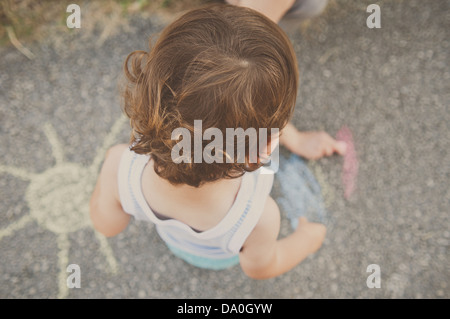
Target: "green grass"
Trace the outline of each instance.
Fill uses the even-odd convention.
[[[26,44],[27,42],[40,39],[45,33],[46,28],[55,27],[64,28],[68,14],[66,11],[67,6],[72,3],[77,3],[81,8],[82,25],[85,26],[83,23],[83,5],[95,6],[95,14],[88,18],[95,19],[101,22],[106,17],[110,16],[115,12],[120,11],[121,15],[125,17],[134,14],[149,12],[165,11],[167,13],[175,13],[202,4],[221,0],[100,0],[92,1],[80,0],[76,1],[70,0],[0,0],[0,45],[3,46],[11,44],[6,28],[11,27],[16,37],[22,44]]]

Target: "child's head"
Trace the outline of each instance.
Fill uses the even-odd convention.
[[[267,18],[253,10],[229,5],[213,5],[189,11],[165,28],[150,52],[135,51],[128,56],[124,67],[128,82],[124,90],[124,110],[131,120],[133,150],[140,154],[151,154],[156,173],[174,184],[187,184],[196,187],[206,182],[241,176],[244,172],[257,169],[261,164],[252,165],[248,163],[193,163],[175,163],[171,158],[172,149],[178,141],[172,139],[172,132],[178,128],[185,128],[194,133],[194,120],[202,120],[202,131],[212,127],[221,129],[225,138],[225,128],[255,128],[257,133],[262,128],[277,128],[281,130],[288,122],[294,109],[297,92],[298,74],[295,54],[288,38],[278,26]],[[211,141],[203,141],[204,148]]]

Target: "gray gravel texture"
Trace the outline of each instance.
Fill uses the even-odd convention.
[[[69,185],[71,181],[54,183],[37,198],[31,194],[30,185],[62,163],[72,163],[80,170],[91,165],[121,112],[117,83],[122,73],[122,64],[129,51],[148,48],[148,37],[161,31],[167,21],[156,16],[130,18],[127,27],[98,44],[99,31],[83,34],[83,28],[53,35],[41,41],[26,45],[37,56],[31,61],[13,47],[0,48],[0,240],[0,298],[308,298],[450,298],[449,246],[450,162],[450,68],[450,4],[447,0],[424,1],[381,1],[381,29],[368,29],[366,8],[372,1],[340,1],[305,29],[289,30],[298,56],[300,72],[299,98],[293,122],[301,130],[324,129],[333,136],[344,124],[352,130],[359,162],[359,172],[356,191],[349,200],[344,199],[341,178],[343,159],[335,156],[310,163],[322,173],[321,179],[335,223],[321,250],[287,273],[274,279],[258,281],[247,278],[238,267],[218,272],[195,268],[172,256],[158,236],[153,225],[133,221],[123,233],[106,240],[103,246],[90,225],[77,227],[70,225],[73,216],[88,198],[86,194],[61,200],[58,190]],[[81,270],[81,288],[64,288],[64,281],[70,274],[65,271],[68,264],[78,264]],[[369,264],[379,264],[381,272],[381,288],[368,288],[366,282]],[[38,219],[52,210],[52,202],[58,203],[54,219],[65,225],[60,232],[50,229],[48,219]],[[126,124],[113,138],[112,143],[127,142],[129,131]],[[280,237],[292,231],[284,217]],[[87,190],[95,178],[95,174],[87,179]],[[275,184],[273,194],[276,198],[280,187]],[[60,143],[50,142],[53,135]]]

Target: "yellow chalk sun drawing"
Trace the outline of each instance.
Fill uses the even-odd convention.
[[[65,270],[69,264],[69,252],[70,244],[68,235],[73,232],[92,227],[89,216],[89,202],[98,174],[98,170],[103,160],[106,149],[114,143],[116,137],[125,123],[125,119],[122,115],[115,123],[108,134],[89,167],[84,167],[78,164],[65,161],[63,148],[54,129],[50,124],[46,124],[43,129],[48,140],[52,147],[52,153],[56,162],[54,166],[39,174],[34,174],[21,168],[0,165],[0,173],[7,173],[19,178],[30,182],[25,193],[25,199],[29,208],[29,213],[0,231],[0,242],[5,236],[9,236],[33,222],[53,233],[57,236],[59,273],[58,278],[58,298],[65,298],[68,294],[68,288],[66,282],[68,274]],[[105,257],[110,269],[114,274],[117,270],[117,262],[105,237],[96,232],[94,232],[100,244],[100,250]]]

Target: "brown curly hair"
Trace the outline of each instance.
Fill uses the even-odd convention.
[[[177,142],[170,137],[175,128],[187,128],[194,135],[194,120],[202,120],[202,131],[214,126],[224,132],[226,128],[255,128],[258,133],[260,128],[277,128],[281,130],[288,122],[293,112],[297,95],[298,73],[296,57],[289,39],[278,25],[254,10],[230,5],[214,4],[189,11],[165,28],[149,52],[135,51],[127,56],[124,67],[127,82],[123,89],[123,108],[130,120],[132,131],[131,138],[132,150],[139,154],[150,154],[154,162],[155,173],[173,184],[186,184],[197,187],[205,183],[224,178],[235,178],[260,167],[263,163],[250,164],[247,156],[245,163],[193,163],[174,163],[171,157],[171,150]],[[203,147],[209,144],[203,140]],[[235,158],[240,155],[235,152]]]

